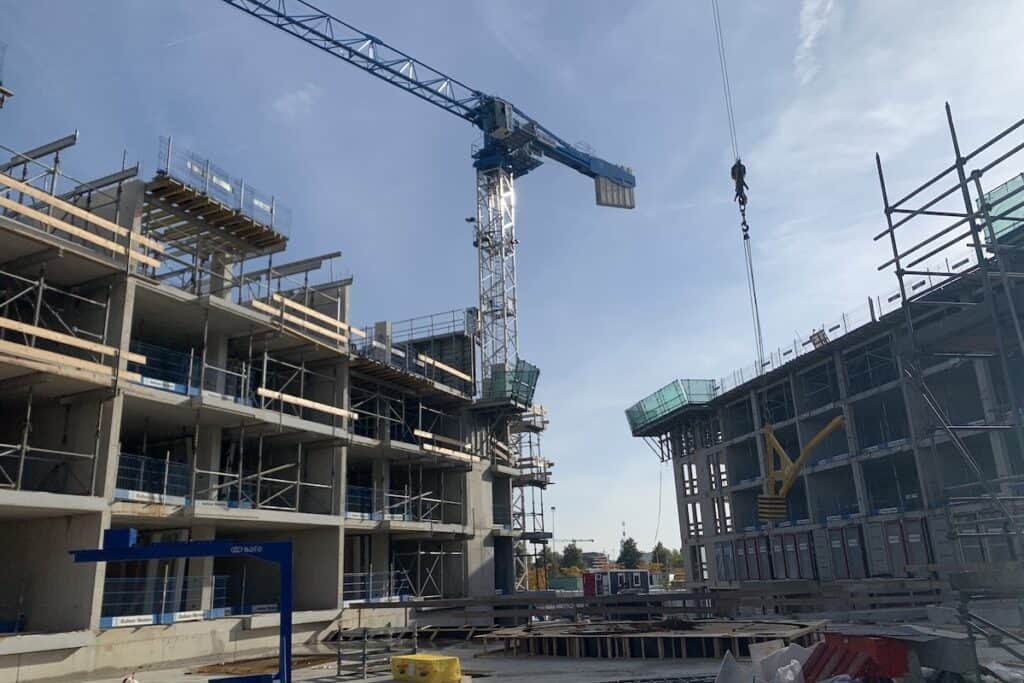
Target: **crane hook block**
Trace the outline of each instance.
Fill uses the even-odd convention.
[[[746,208],[747,200],[746,190],[750,188],[745,181],[746,169],[741,160],[738,157],[731,169],[730,175],[735,185],[735,192],[734,201],[738,202],[741,209]]]

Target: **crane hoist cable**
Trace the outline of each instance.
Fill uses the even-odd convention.
[[[740,223],[744,248],[748,293],[750,301],[752,324],[754,332],[755,352],[757,366],[755,374],[760,374],[764,366],[764,348],[750,238],[746,211],[748,200],[747,194],[746,169],[740,156],[725,48],[722,32],[718,0],[711,0],[712,9],[725,104],[732,150],[735,161],[730,171],[735,190],[734,199],[738,206],[740,214]]]

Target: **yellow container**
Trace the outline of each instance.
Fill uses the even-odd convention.
[[[413,683],[459,683],[461,679],[461,669],[459,657],[427,654],[413,654],[411,655],[396,655],[391,658],[391,673],[394,681]]]

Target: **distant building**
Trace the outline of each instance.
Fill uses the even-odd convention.
[[[610,564],[608,556],[604,553],[598,552],[582,552],[582,558],[587,570],[606,570],[609,568]]]
[[[630,593],[645,594],[651,591],[651,575],[647,570],[637,569],[612,569],[610,570],[596,570],[588,571],[583,574],[583,591],[585,596],[612,595]]]

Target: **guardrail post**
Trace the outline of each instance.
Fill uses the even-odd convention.
[[[361,677],[365,680],[368,676],[368,629],[364,627],[362,635],[362,672]]]
[[[162,493],[165,498],[164,502],[166,503],[166,497],[168,493],[167,489],[168,485],[169,471],[170,453],[169,449],[165,452],[164,471],[162,490]]]

